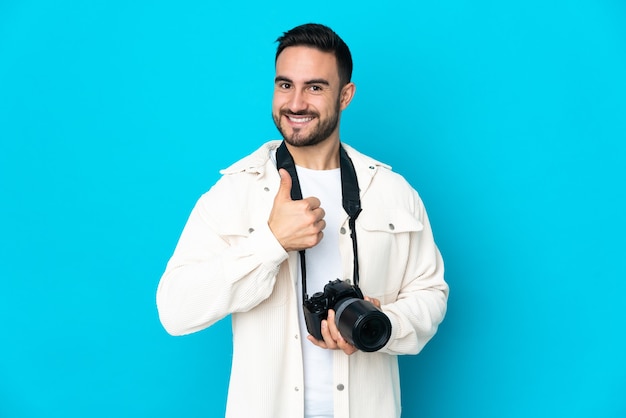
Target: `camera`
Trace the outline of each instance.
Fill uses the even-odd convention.
[[[391,323],[388,317],[372,303],[364,300],[361,290],[357,286],[353,286],[348,282],[337,279],[324,286],[323,292],[318,292],[303,301],[304,316],[308,332],[318,340],[322,340],[321,327],[322,320],[327,319],[328,310],[332,308],[335,312],[335,322],[343,338],[360,350],[366,352],[373,352],[381,349],[388,341],[391,335]]]

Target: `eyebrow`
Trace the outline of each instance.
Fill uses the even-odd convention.
[[[319,78],[321,79],[315,79],[309,80],[304,82],[305,85],[321,84],[323,85],[330,86],[330,84],[327,80],[323,79]],[[288,82],[293,84],[293,80],[283,76],[277,76],[275,79],[275,83],[284,82]]]

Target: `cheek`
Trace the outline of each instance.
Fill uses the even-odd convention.
[[[329,115],[332,115],[338,112],[341,108],[341,103],[339,98],[333,98],[325,101],[324,104],[325,113]]]

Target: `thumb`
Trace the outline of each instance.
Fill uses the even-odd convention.
[[[291,197],[292,179],[290,174],[285,169],[281,168],[279,171],[280,178],[281,178],[278,192],[276,198],[284,200],[292,200]]]

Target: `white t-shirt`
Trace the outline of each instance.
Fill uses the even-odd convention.
[[[342,204],[342,197],[340,169],[326,170],[312,170],[297,166],[296,168],[303,198],[314,196],[319,199],[325,212],[326,227],[323,232],[323,238],[318,245],[305,251],[307,276],[307,292],[309,296],[317,292],[323,291],[324,286],[331,281],[341,277],[342,271],[342,266],[339,248],[339,234],[340,224],[345,214]],[[314,417],[327,418],[333,418],[333,351],[314,346],[308,339],[302,337],[302,345],[304,368],[304,384],[305,418]],[[305,336],[310,335],[307,331],[301,304],[299,310],[299,317],[301,335]],[[301,298],[302,277],[299,269],[298,274],[298,297]]]

